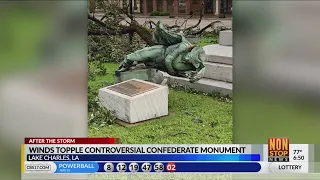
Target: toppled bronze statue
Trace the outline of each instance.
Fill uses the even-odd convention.
[[[135,65],[134,61],[139,64],[144,63],[146,67],[154,68],[168,73],[173,76],[177,76],[182,77],[189,78],[192,83],[197,81],[203,77],[205,70],[205,66],[203,62],[205,59],[205,55],[204,50],[200,47],[196,47],[189,42],[184,36],[176,33],[171,32],[162,24],[159,21],[153,34],[153,41],[156,45],[149,47],[144,48],[128,55],[125,58],[120,65],[118,72],[122,72],[130,70]]]

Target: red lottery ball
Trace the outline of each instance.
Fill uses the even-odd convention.
[[[168,163],[166,166],[166,170],[169,172],[175,172],[176,170],[176,164],[172,162]]]

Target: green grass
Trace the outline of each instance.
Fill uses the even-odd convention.
[[[170,88],[169,99],[169,115],[137,126],[128,128],[116,125],[113,125],[101,127],[90,125],[89,128],[89,137],[113,137],[120,138],[121,143],[126,143],[131,144],[135,143],[140,144],[155,144],[159,143],[164,144],[225,144],[232,143],[232,104],[230,103],[221,102],[212,97],[198,94],[192,94],[187,92],[171,89]],[[93,81],[89,81],[88,85],[98,90],[103,82],[113,83],[113,73],[117,68],[119,64],[107,63],[106,66],[108,74],[104,76],[98,77]],[[195,119],[200,119],[201,122],[196,121]]]
[[[216,44],[218,43],[218,37],[206,36],[201,36],[200,41],[200,42],[194,45],[198,46],[203,47],[207,45]]]
[[[88,85],[96,90],[100,89],[101,88],[101,84],[105,82],[109,83],[113,83],[114,81],[114,72],[118,69],[119,65],[116,63],[106,63],[105,66],[107,69],[107,74],[104,76],[96,76],[94,81],[88,81]]]

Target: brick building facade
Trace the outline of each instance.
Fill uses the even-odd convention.
[[[156,11],[169,12],[171,16],[188,15],[194,12],[197,14],[201,13],[195,10],[199,10],[201,8],[201,4],[204,3],[204,14],[209,15],[214,15],[218,16],[221,12],[219,11],[224,10],[225,14],[231,13],[232,0],[132,0],[133,13],[138,14],[150,15],[151,12]],[[108,2],[120,3],[119,4],[122,8],[125,1],[130,1],[128,0],[105,0]]]
[[[141,13],[145,15],[149,14],[153,11],[166,11],[175,16],[182,15],[188,15],[192,13],[194,11],[201,8],[201,3],[204,3],[204,13],[206,14],[219,15],[222,7],[224,9],[225,13],[231,13],[232,0],[132,0],[133,5],[134,3],[136,13]]]

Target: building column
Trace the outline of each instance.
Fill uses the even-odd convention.
[[[215,14],[217,17],[220,13],[221,4],[221,0],[216,0],[216,7]]]
[[[134,12],[138,13],[137,12],[139,13],[140,11],[140,1],[138,0],[133,0],[133,6]]]
[[[186,15],[190,15],[191,4],[191,0],[186,0]]]
[[[147,0],[143,0],[143,13],[146,17],[147,13]]]
[[[215,16],[216,10],[216,1],[218,0],[213,0],[213,7],[212,5],[213,10],[214,11],[212,11]]]
[[[153,11],[157,11],[157,0],[154,0],[152,1],[153,5]]]
[[[163,11],[167,12],[168,11],[167,7],[168,7],[167,1],[169,0],[163,0]]]
[[[174,16],[178,16],[179,12],[179,0],[174,0],[174,4],[173,2],[174,6]]]

